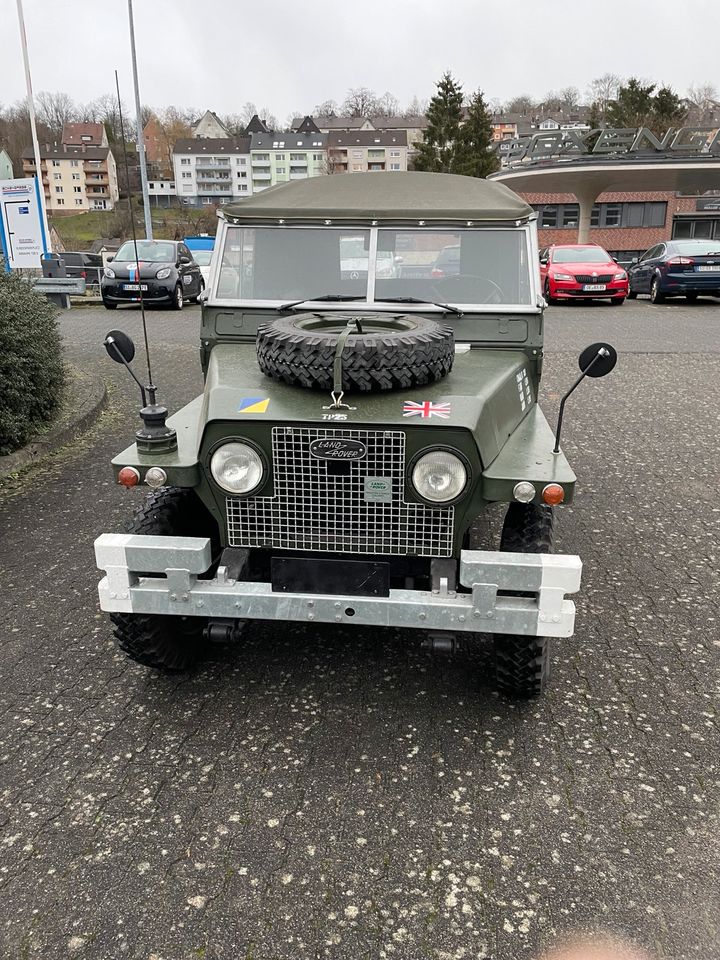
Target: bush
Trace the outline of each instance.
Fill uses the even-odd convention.
[[[61,342],[54,306],[41,294],[34,292],[29,282],[16,274],[5,274],[0,264],[0,454],[7,454],[25,444],[33,433],[51,419],[61,400],[64,377],[64,371],[61,354]]]

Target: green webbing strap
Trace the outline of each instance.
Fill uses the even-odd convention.
[[[343,393],[342,378],[342,356],[348,337],[353,332],[353,327],[355,324],[357,329],[355,332],[362,333],[362,328],[359,319],[355,318],[349,320],[346,327],[340,334],[338,338],[334,360],[333,371],[333,393],[337,395]]]

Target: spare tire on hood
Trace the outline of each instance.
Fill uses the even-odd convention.
[[[454,334],[451,328],[419,314],[387,314],[305,313],[276,318],[260,326],[257,335],[257,356],[260,369],[272,379],[294,385],[332,390],[334,385],[334,367],[339,337],[350,327],[342,352],[342,391],[378,391],[419,386],[440,380],[451,371],[454,358]]]

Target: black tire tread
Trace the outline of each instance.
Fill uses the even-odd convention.
[[[345,346],[342,358],[343,390],[365,392],[412,388],[441,380],[451,371],[454,359],[454,336],[452,328],[419,316],[417,330],[370,332],[351,336]],[[260,326],[257,337],[257,357],[260,368],[270,378],[290,385],[328,390],[333,389],[333,370],[337,341],[337,333],[299,330],[296,324],[300,318],[281,318]]]
[[[141,614],[111,613],[110,618],[114,626],[114,635],[121,650],[134,662],[169,673],[182,672],[192,667],[206,656],[209,646],[203,637],[204,619]],[[126,526],[126,532],[153,535],[210,536],[214,554],[219,543],[218,529],[192,489],[178,488],[161,488],[150,493],[145,502]]]

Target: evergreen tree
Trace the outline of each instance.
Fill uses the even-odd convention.
[[[458,141],[458,147],[451,172],[469,176],[485,178],[499,168],[498,155],[490,149],[493,142],[493,130],[490,115],[482,93],[479,89],[472,97],[468,105],[465,122],[461,125]]]
[[[446,72],[437,84],[437,92],[430,102],[427,113],[428,126],[420,143],[414,164],[416,170],[434,172],[453,172],[453,167],[458,149],[462,111],[463,94],[461,85],[454,80],[450,72]]]
[[[661,87],[654,98],[654,123],[663,131],[669,127],[682,125],[685,121],[687,112],[678,95],[670,87]]]
[[[616,100],[609,103],[607,110],[607,120],[610,127],[629,128],[645,126],[657,134],[662,133],[669,127],[683,122],[685,111],[679,98],[670,87],[663,87],[656,91],[656,84],[643,84],[636,78],[630,78],[626,84],[620,86]]]

